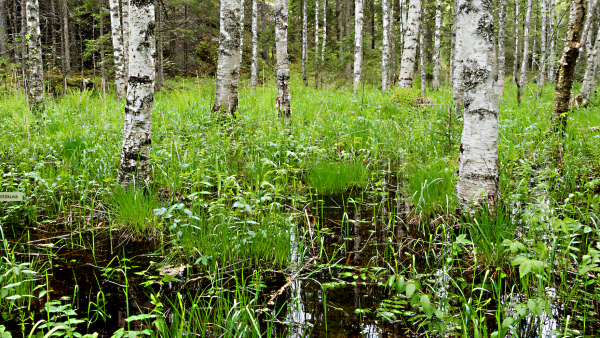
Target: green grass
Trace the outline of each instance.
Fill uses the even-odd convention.
[[[117,186],[111,197],[111,203],[115,217],[114,222],[123,228],[127,229],[131,232],[137,235],[156,235],[161,233],[162,229],[158,228],[157,217],[154,210],[159,208],[160,204],[146,189],[134,187],[127,189]]]
[[[327,162],[319,162],[313,167],[308,175],[308,180],[310,185],[315,188],[318,193],[323,195],[336,194],[345,192],[352,187],[364,187],[368,177],[368,172],[367,168],[359,163]]]

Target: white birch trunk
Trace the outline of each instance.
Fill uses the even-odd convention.
[[[357,95],[361,79],[362,64],[363,52],[363,22],[364,18],[363,13],[363,0],[355,0],[355,27],[354,50],[354,94]]]
[[[434,61],[433,70],[433,82],[432,84],[433,90],[439,90],[440,82],[439,78],[440,68],[440,56],[441,34],[441,0],[437,0],[436,5],[435,35],[434,48],[434,52],[433,63]]]
[[[405,34],[404,51],[403,49],[401,68],[399,78],[399,85],[403,87],[403,88],[412,87],[416,57],[416,50],[418,42],[418,38],[420,29],[421,0],[414,0],[409,3],[408,16]]]
[[[123,140],[118,179],[118,183],[125,187],[134,182],[141,188],[145,188],[151,182],[151,165],[150,161],[151,139],[151,122],[155,83],[155,17],[153,0],[138,0],[130,2],[128,16],[131,29],[129,48],[129,69],[127,95],[125,111]]]
[[[488,0],[459,0],[459,10],[457,14],[457,40],[461,40],[460,47],[457,51],[457,61],[461,59],[463,64],[460,78],[464,87],[464,125],[459,161],[459,181],[457,185],[457,193],[460,205],[466,206],[473,200],[492,200],[497,196],[498,172],[498,140],[499,116],[498,97],[496,90],[496,57],[495,53],[492,2]]]
[[[399,0],[400,12],[400,21],[399,25],[400,35],[400,69],[402,69],[402,56],[404,55],[404,51],[405,31],[407,18],[408,8],[406,1],[408,0]]]
[[[277,71],[277,86],[278,92],[276,106],[279,118],[283,116],[288,120],[291,116],[291,109],[290,105],[291,101],[291,97],[289,85],[289,65],[287,39],[288,21],[288,9],[287,0],[276,0],[274,12],[275,21],[276,37]]]
[[[227,112],[232,114],[237,110],[238,100],[238,83],[240,68],[239,59],[241,14],[241,4],[239,0],[221,0],[220,21],[220,28],[219,51],[216,80],[215,99],[213,107],[213,111]]]
[[[528,63],[529,53],[529,35],[531,15],[532,4],[532,0],[528,0],[527,7],[525,23],[524,27],[523,40],[523,47],[522,60],[521,71],[518,89],[519,93],[517,94],[519,98],[523,89],[527,84],[527,76],[529,61]]]
[[[121,17],[119,9],[119,0],[109,0],[111,27],[111,33],[113,45],[115,72],[115,81],[117,95],[120,99],[126,95],[126,78],[125,67],[123,37],[121,23]]]
[[[505,69],[506,62],[505,53],[506,29],[506,0],[500,0],[499,24],[498,35],[498,87],[499,98],[504,98],[504,94],[505,76],[506,78]]]
[[[8,1],[4,0],[0,0],[0,57],[7,56],[8,52],[8,43],[9,41],[7,31],[8,26],[7,25],[7,9]],[[51,24],[52,30],[54,30],[53,24]],[[52,11],[51,15],[54,16],[54,11]],[[52,9],[54,4],[52,1]],[[53,54],[54,52],[54,44],[53,46]],[[52,23],[55,21],[52,18]]]
[[[515,14],[513,36],[515,43],[514,53],[513,76],[513,81],[516,83],[518,80],[518,71],[519,65],[518,61],[519,51],[519,29],[518,31],[519,23],[519,15],[520,7],[519,0],[515,0],[514,8]]]
[[[594,90],[595,83],[595,79],[594,79],[597,67],[600,60],[600,55],[599,51],[600,45],[600,28],[596,36],[596,41],[594,45],[588,45],[587,50],[587,62],[586,69],[582,86],[580,92],[581,97],[582,95],[582,104],[585,105],[589,103],[591,94]]]
[[[424,46],[425,48],[424,37],[425,31],[424,26],[422,21],[420,26],[419,43],[420,65],[419,64],[421,79],[421,94],[424,96],[426,93],[426,73],[425,66],[426,62],[425,53]],[[421,13],[421,18],[423,18],[423,13]]]
[[[251,71],[251,79],[250,84],[254,92],[256,91],[258,70],[257,67],[258,47],[257,16],[257,4],[258,0],[252,0],[252,48]],[[303,45],[303,52],[302,59],[303,75],[304,73],[304,43]]]
[[[396,77],[397,71],[397,65],[396,42],[396,29],[394,23],[394,4],[393,0],[390,4],[390,40],[391,58],[391,62],[390,79],[391,83],[390,88],[394,85]]]
[[[302,39],[302,73],[303,79],[305,86],[308,86],[307,70],[308,54],[308,28],[307,5],[307,0],[303,0],[303,26],[302,30],[303,34]]]
[[[389,0],[382,0],[382,17],[383,29],[382,52],[382,90],[386,90],[388,88],[389,74],[389,61],[390,47],[389,45],[390,29]]]
[[[548,0],[542,0],[541,7],[542,24],[541,33],[541,52],[540,71],[540,75],[537,82],[537,91],[539,96],[539,89],[544,87],[546,75],[547,51],[547,35],[548,31],[547,27],[548,25],[547,14],[548,4]]]
[[[122,18],[122,31],[124,51],[124,68],[123,66],[125,76],[129,77],[130,48],[129,43],[130,45],[130,23],[129,18],[130,14],[129,3],[130,0],[121,0],[122,4],[122,10],[121,14]],[[128,84],[126,81],[125,86],[126,86],[125,90],[127,91]]]
[[[42,49],[40,35],[39,8],[38,0],[27,0],[26,10],[27,22],[27,37],[28,45],[29,67],[29,103],[32,111],[35,113],[43,111],[44,97],[43,76]]]
[[[323,29],[322,27],[323,34],[322,41],[321,62],[321,88],[323,88],[323,72],[325,60],[326,45],[327,35],[327,6],[328,2],[327,0],[323,0]]]
[[[581,60],[583,53],[588,49],[592,50],[593,46],[591,46],[593,30],[592,25],[595,8],[598,0],[589,0],[588,3],[587,13],[581,40],[580,52],[578,58],[578,62]],[[590,48],[587,47],[590,46]]]
[[[241,74],[241,70],[243,63],[242,64],[243,58],[243,50],[244,30],[245,9],[245,2],[244,0],[240,0],[240,9],[241,7],[240,14],[240,37],[239,58],[240,72]],[[239,80],[239,75],[238,77],[238,82]]]
[[[315,71],[315,89],[319,88],[318,87],[319,64],[319,0],[316,0],[315,5],[316,6],[315,11],[315,61],[314,65]]]
[[[346,0],[345,15],[345,29],[346,35],[347,37],[351,36],[351,4],[352,4],[354,0]],[[352,66],[350,61],[349,60],[346,64],[346,74],[347,78],[351,78],[352,70]],[[363,1],[365,0],[360,0]]]
[[[555,5],[555,0],[551,0],[550,4],[549,13],[549,44],[550,44],[548,52],[548,82],[555,82],[555,70],[554,65],[556,61],[555,38],[556,38],[555,19],[556,6]]]

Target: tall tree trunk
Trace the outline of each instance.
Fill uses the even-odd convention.
[[[421,79],[421,94],[424,96],[426,93],[426,73],[425,66],[426,62],[425,43],[425,30],[423,20],[424,16],[424,12],[422,7],[421,14],[421,20],[419,32],[419,44],[420,66],[419,64]]]
[[[52,44],[52,66],[56,66],[57,64],[57,48],[56,27],[56,9],[55,0],[51,0],[50,4],[51,6],[51,16],[50,25]]]
[[[29,62],[27,46],[27,38],[26,40],[27,32],[27,21],[26,19],[27,15],[26,10],[27,6],[26,1],[28,0],[21,0],[21,54],[22,72],[24,88],[29,93]]]
[[[375,49],[375,0],[371,0],[370,5],[371,3],[371,21],[370,19],[371,27],[371,49]]]
[[[506,61],[505,52],[506,30],[506,0],[500,0],[499,24],[498,33],[498,83],[497,87],[499,95],[499,98],[504,98],[504,89],[506,73],[505,72]]]
[[[458,10],[458,0],[453,0],[452,15],[453,15],[452,24],[452,28],[451,51],[449,68],[450,74],[450,80],[452,89],[454,105],[458,102],[457,97],[460,93],[460,89],[455,80],[456,72],[456,52],[457,48],[456,31],[456,18]]]
[[[106,95],[106,82],[105,65],[104,63],[105,59],[105,55],[104,42],[100,46],[101,68],[101,85],[103,96],[104,98]],[[104,1],[100,1],[99,4],[99,40],[103,42],[104,26],[104,16],[102,12],[102,6]]]
[[[354,94],[357,95],[361,79],[362,66],[363,50],[363,25],[364,21],[363,10],[363,0],[355,0],[355,27],[354,50]]]
[[[354,0],[344,0],[346,1],[345,6],[345,33],[346,37],[350,37],[351,35],[351,10],[353,3]],[[346,74],[347,78],[351,78],[352,68],[352,66],[350,60],[346,63]],[[361,0],[361,3],[365,1]]]
[[[276,0],[274,14],[275,19],[276,39],[277,67],[277,84],[278,92],[276,106],[278,113],[278,118],[283,116],[287,119],[291,118],[291,97],[289,85],[289,65],[287,40],[288,20],[288,7],[287,0]]]
[[[538,97],[540,88],[543,88],[545,81],[545,74],[547,58],[547,31],[548,22],[547,18],[548,4],[548,0],[542,0],[541,7],[542,24],[541,35],[541,53],[540,70],[540,74],[538,78],[536,92],[536,97]]]
[[[27,38],[28,42],[29,70],[30,71],[29,78],[29,103],[32,110],[35,113],[43,111],[44,96],[43,77],[42,50],[40,34],[39,12],[39,5],[38,0],[27,0]]]
[[[239,58],[239,65],[240,77],[243,65],[242,60],[243,62],[243,50],[244,30],[245,8],[245,2],[244,0],[240,0],[240,9],[241,7],[240,16],[240,34],[239,32],[240,37]],[[238,77],[238,82],[239,80],[239,75]]]
[[[586,105],[590,102],[590,98],[591,94],[594,90],[595,83],[595,79],[594,79],[597,67],[600,60],[600,27],[596,36],[596,41],[594,45],[588,45],[587,50],[587,62],[586,69],[582,86],[580,92],[581,97],[582,95],[582,104]]]
[[[531,71],[533,71],[535,67],[535,65],[537,61],[537,55],[536,46],[538,27],[538,21],[539,13],[536,9],[534,12],[535,13],[534,26],[532,36],[531,60]]]
[[[584,0],[571,0],[570,5],[570,13],[569,18],[562,56],[558,63],[558,74],[554,104],[552,116],[553,129],[565,132],[567,123],[567,115],[569,108],[570,92],[572,87],[575,64],[578,56],[585,12]]]
[[[232,114],[236,111],[238,103],[238,86],[239,68],[240,28],[241,4],[239,0],[221,0],[220,21],[220,32],[219,51],[217,73],[215,95],[215,99],[213,111],[225,111]]]
[[[164,83],[164,57],[163,53],[164,37],[164,20],[160,6],[161,2],[159,0],[155,0],[156,24],[156,76],[155,91],[160,91]]]
[[[577,63],[579,63],[588,46],[588,42],[590,45],[591,43],[593,32],[592,23],[595,10],[598,0],[589,0],[588,3],[586,19],[584,25],[581,39],[581,43],[580,52],[578,58]],[[589,49],[593,48],[591,45]]]
[[[433,90],[439,90],[440,80],[439,82],[440,62],[440,56],[441,34],[441,0],[436,0],[436,9],[435,32],[434,53],[433,64],[434,62],[433,69],[433,82],[432,84]]]
[[[315,89],[318,89],[318,85],[319,65],[319,0],[315,0],[315,34],[315,61],[314,65],[315,75]]]
[[[257,14],[257,4],[258,0],[252,0],[252,48],[251,71],[251,79],[250,83],[253,91],[256,92],[258,70],[257,67],[258,47]],[[302,57],[303,79],[306,80],[305,66],[304,61],[305,63],[306,41],[305,43],[306,35],[306,15],[304,18],[304,23],[303,34]],[[304,7],[304,15],[305,15],[306,11],[306,7]],[[306,0],[304,0],[304,4],[306,5]]]
[[[394,86],[397,73],[397,65],[396,42],[396,27],[394,24],[395,18],[394,3],[396,3],[392,0],[390,4],[390,36],[391,58],[391,64],[390,77],[391,83],[390,87]]]
[[[111,24],[111,32],[113,47],[115,71],[115,75],[116,93],[119,98],[125,97],[127,92],[126,79],[127,74],[125,72],[125,57],[123,36],[122,32],[121,17],[118,0],[109,0]]]
[[[8,56],[8,40],[7,27],[8,29],[7,20],[7,0],[0,0],[0,58],[3,57]]]
[[[556,12],[555,0],[551,0],[550,4],[549,13],[549,30],[550,28],[549,37],[549,44],[550,44],[548,52],[547,51],[549,61],[548,64],[548,82],[555,82],[555,70],[554,66],[556,54],[555,45],[556,34],[555,19],[554,17]]]
[[[69,27],[67,0],[61,0],[61,4],[62,30],[62,41],[61,52],[62,50],[61,70],[63,81],[63,94],[67,94],[67,77],[69,76],[71,68],[70,65],[71,60],[70,56]]]
[[[514,21],[513,36],[515,43],[514,53],[513,74],[513,81],[519,86],[518,79],[518,71],[519,65],[518,61],[519,53],[519,28],[518,30],[519,24],[519,17],[520,5],[519,0],[515,0],[514,7],[515,18]]]
[[[129,0],[121,0],[121,27],[123,39],[124,63],[124,76],[128,77],[129,71],[130,55],[131,51],[130,42],[130,14],[132,13],[129,9]],[[127,93],[128,87],[128,83],[129,82],[125,81],[125,90]]]
[[[389,62],[390,48],[389,44],[390,36],[390,25],[389,0],[382,0],[382,19],[383,27],[382,50],[382,90],[386,90],[388,88],[389,74]]]
[[[338,38],[337,36],[338,50],[338,61],[341,63],[343,60],[343,35],[344,37],[343,30],[343,19],[342,4],[342,0],[336,0],[337,28]]]
[[[529,60],[529,35],[531,16],[532,0],[528,0],[524,29],[523,38],[523,47],[521,71],[518,89],[518,93],[519,103],[520,105],[520,99],[522,92],[523,88],[527,85],[527,76]]]
[[[406,24],[408,15],[408,5],[407,1],[410,1],[408,0],[399,0],[400,12],[400,21],[399,25],[400,33],[400,70],[402,67],[402,55],[404,55],[404,48],[406,28]]]
[[[154,96],[155,64],[155,17],[153,0],[137,0],[130,2],[128,17],[131,30],[130,39],[130,55],[127,96],[125,111],[123,140],[120,164],[118,176],[118,183],[125,187],[134,182],[141,188],[146,188],[151,180],[151,120]]]
[[[420,28],[421,0],[412,0],[409,5],[407,23],[405,37],[404,48],[399,79],[399,85],[403,87],[403,88],[412,87],[412,85],[416,60],[416,49],[417,47]]]
[[[322,30],[323,34],[322,42],[321,61],[321,70],[320,75],[321,79],[321,88],[323,88],[323,77],[325,58],[326,47],[327,33],[327,8],[328,0],[323,0],[323,26]]]
[[[497,193],[499,173],[498,168],[498,149],[499,111],[495,77],[496,71],[496,57],[495,53],[493,17],[491,1],[485,0],[459,0],[459,10],[457,14],[457,40],[463,41],[457,51],[457,59],[463,62],[461,78],[464,86],[464,127],[461,141],[459,161],[459,180],[457,186],[457,192],[459,203],[464,206],[469,204],[473,200],[487,199],[490,203],[496,198]]]

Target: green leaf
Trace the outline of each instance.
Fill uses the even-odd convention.
[[[423,309],[429,319],[431,319],[435,310],[434,306],[432,305],[428,296],[428,295],[423,294],[420,298],[420,302]]]
[[[401,294],[399,293],[403,292],[406,287],[406,284],[403,276],[400,276],[400,277],[396,279],[396,283],[395,287],[396,289],[396,293]]]
[[[1,325],[0,326],[0,338],[12,338],[12,336],[10,332],[6,331],[5,326]]]
[[[129,317],[126,319],[124,319],[128,322],[147,319],[156,318],[156,315],[150,314],[139,314],[141,315],[137,315]]]
[[[416,290],[416,285],[412,283],[408,283],[406,287],[406,294],[407,298],[411,298],[414,293]]]

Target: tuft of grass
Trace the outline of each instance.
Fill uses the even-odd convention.
[[[340,162],[321,162],[316,164],[309,174],[309,184],[315,188],[319,194],[327,195],[331,194],[335,194],[347,191],[350,187],[363,187],[365,184],[368,177],[368,171],[366,167],[359,163],[354,163],[352,164]]]
[[[127,189],[117,186],[113,194],[112,199],[113,210],[116,214],[116,222],[121,226],[126,228],[133,233],[139,235],[148,235],[156,233],[157,219],[154,210],[159,207],[159,202],[145,190],[132,188]]]
[[[414,206],[419,219],[426,220],[437,214],[446,214],[454,212],[456,205],[455,187],[456,181],[456,172],[455,163],[441,159],[428,165],[416,166],[411,170],[409,170],[408,180],[409,184],[409,195]]]

